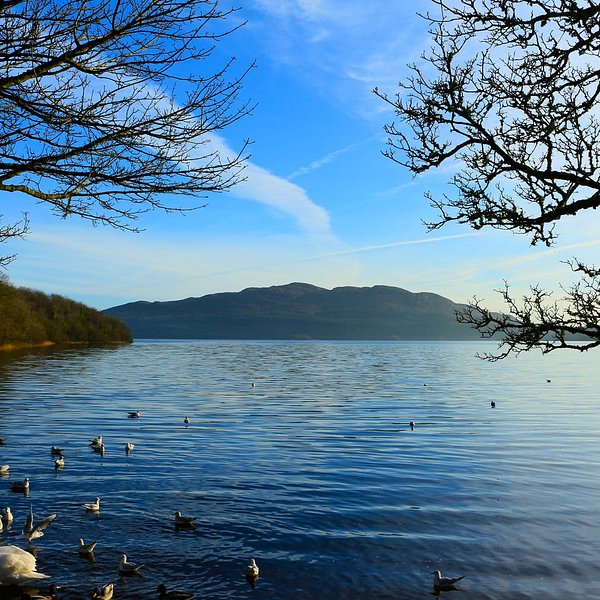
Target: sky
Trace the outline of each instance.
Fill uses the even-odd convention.
[[[140,300],[163,301],[301,281],[322,287],[390,285],[416,292],[433,292],[462,303],[477,295],[492,309],[503,308],[495,291],[507,280],[516,294],[526,293],[529,284],[541,284],[560,293],[559,283],[568,284],[572,274],[564,261],[576,257],[594,264],[599,251],[598,217],[594,212],[559,223],[559,241],[553,248],[531,247],[527,237],[490,229],[477,232],[455,224],[430,233],[422,222],[436,218],[424,194],[443,190],[452,175],[452,166],[414,178],[410,172],[381,155],[387,146],[384,125],[395,121],[392,110],[372,92],[374,86],[393,95],[408,72],[407,64],[417,62],[429,43],[426,22],[416,14],[434,9],[429,0],[246,0],[230,23],[247,22],[243,27],[219,42],[216,57],[236,56],[236,67],[242,69],[256,61],[244,82],[242,98],[256,104],[254,112],[213,137],[211,142],[231,152],[239,150],[247,139],[251,140],[244,182],[227,192],[206,197],[207,207],[184,214],[148,213],[138,223],[145,230],[137,234],[92,225],[75,217],[63,220],[52,215],[47,207],[17,194],[0,194],[0,212],[6,220],[23,210],[29,213],[31,231],[24,240],[12,240],[1,252],[18,255],[6,272],[13,284],[60,294],[100,309]]]

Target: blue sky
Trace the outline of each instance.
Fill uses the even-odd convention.
[[[208,207],[185,215],[152,212],[139,221],[145,232],[135,234],[94,226],[75,218],[59,220],[44,206],[16,194],[1,196],[3,218],[7,220],[24,210],[30,213],[31,232],[25,240],[13,240],[2,252],[19,255],[7,272],[13,284],[61,294],[101,309],[136,300],[172,300],[218,292],[301,281],[324,287],[387,285],[437,293],[463,303],[475,294],[485,299],[491,308],[500,308],[495,290],[506,278],[516,292],[525,292],[529,283],[540,283],[554,289],[570,279],[569,268],[560,261],[576,256],[594,264],[598,251],[598,218],[595,212],[559,223],[560,241],[554,248],[530,247],[526,237],[490,230],[477,232],[455,225],[429,234],[421,221],[434,216],[423,193],[443,189],[452,172],[450,166],[414,179],[410,173],[382,156],[385,145],[384,124],[394,121],[394,114],[372,92],[373,86],[392,93],[407,73],[406,63],[416,62],[428,43],[426,23],[415,14],[433,8],[429,0],[248,0],[234,18],[247,21],[246,26],[219,42],[218,56],[235,56],[240,69],[257,60],[244,85],[243,96],[258,104],[253,113],[211,140],[213,144],[233,153],[248,139],[252,140],[245,182],[227,193],[208,197]]]

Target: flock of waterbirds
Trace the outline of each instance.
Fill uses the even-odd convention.
[[[8,586],[21,588],[20,600],[59,600],[61,586],[56,583],[49,584],[45,592],[40,592],[38,581],[52,577],[37,571],[36,549],[31,542],[44,536],[44,531],[58,516],[54,513],[34,523],[33,505],[31,505],[20,536],[29,543],[25,550],[15,545],[0,545],[0,598],[2,588]],[[162,582],[156,589],[158,600],[193,600],[195,596],[193,592],[174,590],[169,591]],[[126,554],[121,553],[118,570],[119,577],[140,575],[144,565],[129,561]],[[91,600],[112,600],[115,589],[114,583],[110,582],[90,591]],[[174,524],[176,529],[194,529],[197,517],[184,515],[179,511],[174,512]],[[78,555],[94,561],[94,552],[97,542],[86,543],[79,537],[77,548]],[[253,557],[245,569],[245,578],[253,588],[259,577],[259,569]],[[13,526],[14,516],[10,507],[6,505],[0,512],[0,533],[5,527],[9,529]],[[51,446],[51,452],[56,470],[65,467],[65,454],[62,448]],[[30,483],[28,478],[10,483],[10,491],[29,495]],[[103,455],[106,449],[101,434],[88,442],[91,450]],[[94,501],[80,504],[85,512],[99,514],[101,498],[97,496]],[[10,464],[2,464],[0,468],[0,475],[7,476],[10,472]],[[143,414],[139,411],[129,411],[127,417],[133,419],[139,419]],[[132,452],[135,446],[130,442],[126,442],[124,451],[128,454]],[[6,439],[0,436],[0,445],[6,445]],[[187,427],[191,420],[186,416],[184,422]],[[21,587],[34,584],[35,588]]]

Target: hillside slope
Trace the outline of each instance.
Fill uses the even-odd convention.
[[[292,283],[287,285],[264,288],[250,288],[234,293],[221,293],[175,301],[161,302],[140,301],[110,308],[105,313],[120,318],[129,326],[135,338],[204,339],[337,339],[360,340],[422,340],[479,339],[479,334],[467,326],[456,322],[455,313],[461,306],[441,296],[430,293],[413,293],[400,288],[380,285],[366,288],[340,287],[330,290],[303,283]]]

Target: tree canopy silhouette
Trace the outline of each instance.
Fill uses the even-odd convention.
[[[450,162],[458,169],[450,182],[454,193],[436,197],[428,195],[440,218],[427,224],[432,230],[454,221],[477,229],[491,227],[528,235],[532,244],[553,245],[557,238],[556,223],[562,218],[600,206],[600,114],[597,107],[600,93],[600,5],[590,0],[431,0],[439,11],[424,16],[430,27],[433,43],[394,96],[375,90],[395,111],[400,123],[387,125],[388,147],[384,154],[417,174]],[[582,280],[564,289],[561,299],[533,284],[529,294],[518,300],[512,296],[508,284],[500,292],[509,309],[504,315],[489,311],[477,297],[457,318],[480,330],[483,337],[502,335],[502,352],[485,356],[493,360],[536,347],[547,353],[558,348],[585,350],[600,345],[600,268],[574,260],[569,263]],[[583,336],[584,343],[573,343],[573,336]]]
[[[218,0],[6,0],[0,5],[0,192],[20,192],[50,205],[58,217],[74,216],[124,229],[136,230],[135,221],[139,214],[154,208],[170,211],[190,210],[198,206],[198,195],[226,190],[240,179],[245,144],[235,156],[224,156],[209,135],[230,125],[251,109],[237,98],[245,71],[233,76],[232,59],[220,64],[214,52],[216,43],[240,25],[229,25],[234,9],[220,10]],[[20,222],[0,225],[0,241],[27,233],[28,223],[26,213]],[[186,197],[173,204],[173,196]],[[2,258],[0,264],[6,264],[11,257]]]

